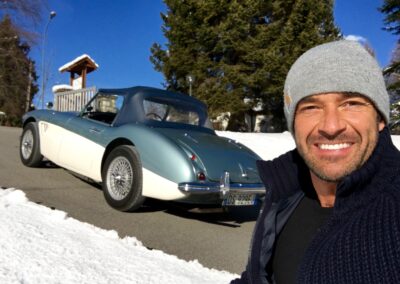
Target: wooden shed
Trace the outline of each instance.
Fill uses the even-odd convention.
[[[60,67],[59,70],[61,72],[70,72],[70,85],[75,89],[81,89],[86,88],[86,75],[95,70],[99,67],[97,63],[87,54],[84,54],[80,56]]]

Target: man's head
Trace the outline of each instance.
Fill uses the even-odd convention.
[[[389,97],[385,85],[381,70],[375,59],[369,54],[367,50],[355,41],[341,40],[319,45],[309,50],[299,57],[292,66],[287,75],[284,87],[284,111],[289,131],[293,134],[293,128],[294,116],[297,104],[302,99],[308,96],[317,94],[337,92],[349,92],[361,94],[369,98],[382,116],[386,124],[389,122]]]
[[[308,51],[297,60],[289,71],[285,85],[285,113],[288,123],[288,127],[294,136],[298,151],[304,159],[312,172],[318,179],[330,182],[337,182],[365,163],[372,153],[377,143],[379,132],[389,120],[389,98],[384,83],[381,71],[378,65],[371,55],[358,43],[349,41],[339,41],[318,46]]]

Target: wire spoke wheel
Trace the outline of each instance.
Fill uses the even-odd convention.
[[[133,178],[133,172],[132,167],[129,161],[124,157],[121,156],[114,159],[111,163],[108,170],[107,175],[107,180],[106,178],[107,185],[110,190],[110,194],[113,199],[117,200],[121,200],[125,198],[129,193],[131,189]]]
[[[21,152],[22,156],[24,159],[28,159],[31,157],[33,150],[34,140],[32,131],[29,128],[24,134],[22,138],[21,145]]]
[[[142,168],[139,155],[134,146],[128,145],[121,145],[112,150],[107,156],[102,171],[103,189],[103,193],[108,204],[114,208],[123,211],[133,211],[141,207],[145,199],[142,193]]]
[[[20,158],[22,162],[25,166],[32,167],[38,167],[41,165],[43,158],[40,151],[40,137],[38,129],[38,126],[36,122],[29,122],[24,126],[22,134],[20,140],[20,145],[19,150]]]

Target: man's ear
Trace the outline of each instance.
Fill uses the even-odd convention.
[[[383,119],[381,119],[378,125],[379,131],[383,130],[384,126],[385,128],[385,123]]]

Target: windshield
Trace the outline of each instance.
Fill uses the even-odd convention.
[[[123,96],[115,94],[103,94],[99,93],[99,94],[95,96],[83,110],[82,113],[82,117],[98,121],[109,124],[112,124],[115,118],[122,106],[124,98]]]

